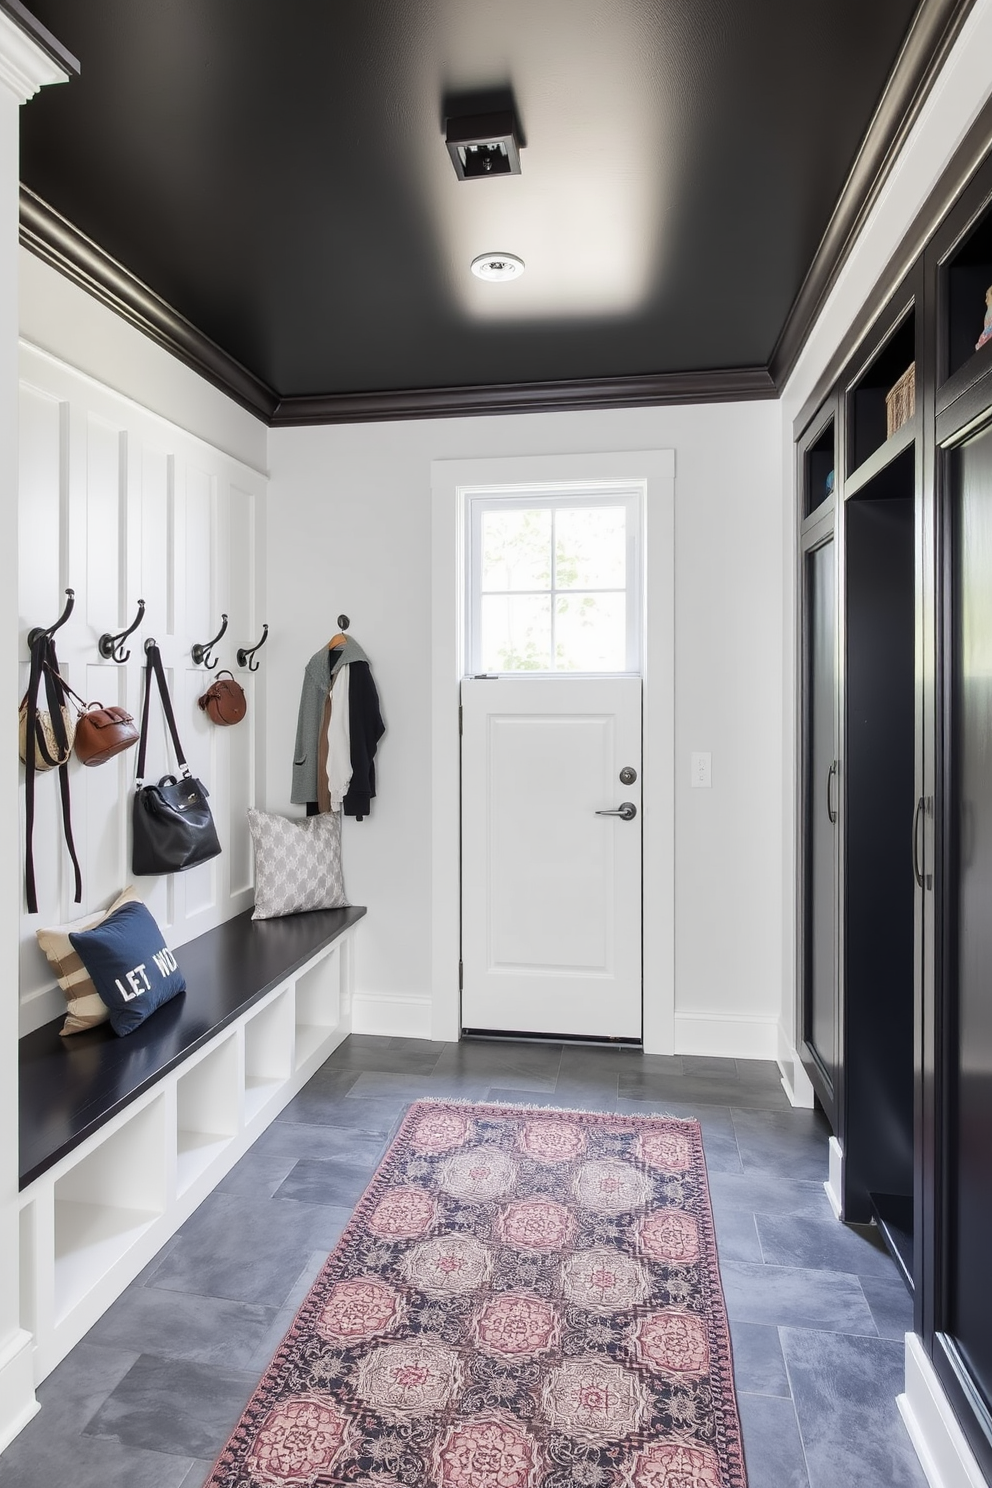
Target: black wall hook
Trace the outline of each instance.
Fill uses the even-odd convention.
[[[259,669],[259,663],[253,660],[255,654],[267,640],[269,628],[266,622],[263,626],[263,632],[260,640],[253,648],[239,648],[236,654],[238,666],[254,672]]]
[[[222,626],[216,636],[206,643],[195,643],[191,649],[192,660],[198,665],[202,664],[208,669],[212,670],[218,666],[219,658],[211,659],[211,649],[225,634],[228,624],[228,616],[225,612],[222,616]]]
[[[135,631],[142,619],[145,611],[145,603],[144,599],[139,599],[137,615],[132,624],[124,631],[116,635],[105,633],[99,639],[98,648],[102,657],[123,664],[130,658],[130,650],[124,653],[122,649],[124,640]]]
[[[347,632],[350,626],[350,620],[348,616],[342,613],[337,617],[337,621],[340,631]]]
[[[67,597],[67,602],[62,613],[56,622],[48,628],[34,627],[28,634],[27,638],[29,647],[32,648],[39,639],[46,635],[50,637],[65,624],[72,612],[75,600],[74,589],[66,588],[65,593]]]

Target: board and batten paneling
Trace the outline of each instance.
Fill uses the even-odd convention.
[[[261,632],[260,551],[266,484],[264,475],[32,347],[22,346],[19,508],[19,617],[23,691],[28,677],[28,631],[53,623],[63,609],[65,588],[75,589],[75,610],[56,638],[60,667],[68,682],[86,699],[125,706],[140,720],[147,637],[159,641],[189,767],[207,786],[223,849],[219,858],[179,875],[133,880],[130,869],[130,819],[137,754],[133,749],[96,768],[70,763],[71,815],[84,886],[81,905],[74,904],[72,868],[63,838],[57,776],[53,771],[36,777],[35,863],[39,913],[28,916],[22,899],[20,970],[21,1031],[25,1033],[56,1016],[65,1006],[37,944],[35,930],[105,908],[132,880],[173,945],[178,945],[251,906],[254,872],[246,816],[260,778],[265,653],[257,673],[237,668],[236,650],[254,644]],[[215,635],[226,612],[230,625],[213,654],[236,675],[248,698],[248,718],[235,728],[216,728],[196,704],[214,674],[192,662],[191,646]],[[146,777],[155,778],[176,769],[162,710],[154,696]],[[143,623],[128,641],[131,657],[123,666],[99,656],[99,637],[131,624],[140,597],[147,603]],[[20,835],[23,864],[24,798],[22,769]]]

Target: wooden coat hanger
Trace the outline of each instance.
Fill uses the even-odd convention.
[[[345,634],[350,624],[349,617],[345,614],[338,615],[338,624],[342,629],[334,635],[328,643],[327,648],[330,650],[345,645],[349,637]]]

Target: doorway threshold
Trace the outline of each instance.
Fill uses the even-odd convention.
[[[463,1028],[460,1035],[463,1041],[479,1040],[528,1043],[551,1043],[587,1047],[597,1047],[641,1051],[643,1046],[642,1039],[613,1038],[506,1030],[495,1030],[472,1028]]]

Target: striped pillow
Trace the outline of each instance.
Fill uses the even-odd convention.
[[[70,943],[69,933],[95,929],[115,910],[125,903],[141,899],[134,886],[128,886],[106,911],[60,926],[37,930],[37,939],[55,974],[59,985],[67,1000],[67,1015],[60,1033],[64,1036],[84,1031],[108,1020],[109,1011],[96,989],[79,955]]]

